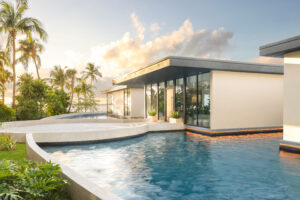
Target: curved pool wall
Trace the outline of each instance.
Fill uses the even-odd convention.
[[[28,133],[30,134],[26,134],[26,148],[27,154],[29,159],[39,162],[48,162],[50,161],[54,163],[59,164],[62,170],[62,177],[69,181],[70,185],[66,186],[71,196],[72,200],[84,200],[82,199],[89,200],[119,200],[121,199],[117,196],[99,187],[82,176],[75,172],[71,169],[58,161],[52,157],[38,146],[34,140],[32,134]]]
[[[62,119],[104,119],[108,118],[105,116],[108,115],[104,112],[86,112],[84,113],[78,113],[64,114],[48,117],[47,117],[40,120],[45,120]]]

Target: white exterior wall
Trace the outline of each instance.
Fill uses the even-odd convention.
[[[115,91],[110,93],[112,96],[112,113],[113,115],[124,116],[124,91],[122,90],[118,90],[120,91]]]
[[[300,51],[296,51],[296,52],[285,54],[284,59],[284,118],[283,116],[284,123],[284,127],[283,140],[295,142],[300,142]]]
[[[144,88],[132,88],[130,89],[131,101],[131,117],[137,118],[138,117],[144,118],[145,105],[145,101]]]
[[[210,96],[211,103],[211,129],[249,128],[254,127],[263,127],[282,126],[283,122],[282,116],[283,114],[283,75],[238,72],[218,71],[211,71],[211,98]],[[300,117],[299,119],[299,126],[300,124]]]

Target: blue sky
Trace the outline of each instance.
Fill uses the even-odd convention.
[[[102,66],[108,77],[112,76],[109,72],[114,66],[121,65],[116,71],[124,72],[120,69],[132,64],[127,62],[135,61],[137,67],[160,57],[173,54],[180,55],[183,51],[185,56],[212,57],[242,61],[256,61],[259,52],[257,48],[261,45],[300,34],[300,11],[300,0],[222,0],[192,0],[188,1],[168,0],[153,0],[149,1],[137,0],[102,0],[29,0],[30,8],[26,15],[37,18],[42,21],[49,35],[48,41],[45,45],[46,49],[42,56],[43,68],[51,68],[54,64],[67,65],[73,65],[77,68],[85,62],[91,61]],[[215,31],[221,34],[220,38],[224,36],[225,40],[220,39],[220,44],[207,51],[200,49],[197,54],[193,54],[192,50],[188,51],[181,46],[189,46],[189,37],[193,37],[198,30],[205,30],[207,34],[198,45],[207,48],[213,41],[205,43],[205,40],[212,40]],[[174,43],[181,35],[171,35],[176,30],[180,32],[180,26],[184,29],[185,40],[181,44]],[[171,41],[171,46],[158,49],[161,53],[153,53],[158,46],[163,46],[162,41]],[[119,60],[122,50],[130,52],[126,56]],[[136,61],[132,54],[137,54],[139,59],[144,56],[146,58]],[[154,23],[158,27],[155,31],[151,31],[151,27]],[[129,43],[140,43],[133,47],[127,47]],[[151,47],[151,44],[157,40],[162,40]],[[182,49],[174,51],[173,46]],[[126,31],[130,34],[125,37]],[[142,51],[147,47],[147,52]],[[104,56],[111,60],[105,60]],[[115,63],[113,59],[119,59]],[[129,71],[135,67],[129,67]],[[122,48],[117,46],[123,44]],[[111,55],[117,51],[116,55]]]

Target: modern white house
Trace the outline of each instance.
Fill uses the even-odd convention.
[[[178,57],[170,56],[148,65],[119,79],[112,80],[114,85],[124,85],[121,87],[132,88],[138,85],[144,87],[143,91],[143,95],[138,94],[138,100],[134,102],[132,97],[130,104],[131,110],[136,109],[142,113],[143,117],[147,118],[149,110],[156,110],[159,121],[168,121],[173,111],[178,111],[188,130],[210,135],[215,133],[222,134],[258,132],[265,132],[277,130],[282,130],[283,78],[283,66],[210,59],[202,59],[186,57]],[[112,105],[110,95],[115,99],[120,98],[119,102],[123,102],[122,97],[114,97],[125,93],[118,89],[118,93],[113,91],[105,91],[108,95],[108,106]],[[120,115],[124,111],[117,106],[113,106],[108,110],[114,114]],[[142,101],[145,106],[140,106]]]
[[[144,116],[144,91],[143,87],[137,87],[137,86],[129,88],[126,86],[116,86],[111,89],[103,91],[101,92],[107,95],[107,112],[108,116],[120,118],[143,118]]]
[[[283,112],[283,140],[281,141],[280,148],[284,150],[289,151],[300,153],[300,36],[290,38],[269,44],[260,47],[260,56],[277,57],[284,58],[284,81],[283,85],[284,89]]]

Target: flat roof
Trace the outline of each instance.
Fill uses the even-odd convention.
[[[113,80],[113,84],[118,85],[144,84],[151,82],[157,82],[179,78],[185,76],[190,75],[201,72],[208,72],[213,70],[228,71],[243,72],[258,73],[279,74],[283,74],[283,65],[275,65],[255,63],[243,62],[230,61],[224,60],[195,58],[187,57],[169,56],[148,65],[138,70],[125,75],[123,77]]]
[[[260,46],[259,50],[260,52],[260,56],[277,57],[283,58],[284,54],[300,50],[300,35],[297,36],[289,38],[279,41]]]
[[[109,89],[105,90],[102,91],[102,94],[105,94],[113,92],[122,90],[127,89],[134,88],[132,89],[141,88],[145,87],[142,85],[136,86],[136,85],[133,87],[129,87],[126,85],[117,85],[119,86],[115,86]]]

